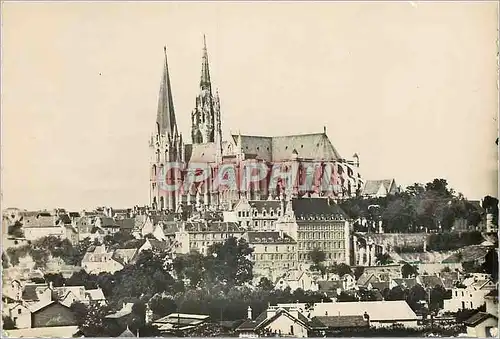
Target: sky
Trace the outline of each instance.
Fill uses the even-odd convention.
[[[149,138],[154,126],[163,60],[163,46],[166,45],[178,127],[187,140],[190,134],[190,115],[199,89],[203,36],[206,35],[212,83],[220,92],[223,129],[226,137],[231,132],[254,135],[280,135],[322,132],[325,125],[331,142],[343,157],[348,159],[356,152],[360,159],[360,172],[365,179],[395,178],[402,186],[444,177],[455,190],[474,200],[497,193],[498,148],[495,144],[498,123],[497,74],[497,1],[487,2],[422,3],[416,2],[332,2],[220,3],[90,2],[2,2],[2,207],[32,209],[61,207],[76,210],[105,206],[120,208],[147,204],[149,195]]]

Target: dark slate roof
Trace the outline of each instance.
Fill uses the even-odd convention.
[[[131,230],[134,228],[135,224],[135,219],[133,218],[128,218],[126,219],[116,220],[116,224],[120,227],[121,230]]]
[[[309,218],[313,218],[316,220],[320,220],[324,217],[330,219],[345,220],[346,216],[345,212],[341,209],[339,205],[328,199],[324,198],[293,198],[292,201],[292,208],[294,212],[295,216],[298,220],[312,220]]]
[[[26,285],[22,293],[22,299],[26,301],[39,301],[38,296],[36,292],[36,285]]]
[[[238,144],[240,137],[242,151],[246,154],[254,155],[256,158],[268,161],[280,161],[289,160],[292,156],[294,152],[301,158],[317,160],[338,160],[342,158],[333,146],[325,133],[314,133],[310,134],[292,135],[271,137],[263,136],[237,135],[232,135],[234,143]]]
[[[498,299],[498,291],[497,289],[493,289],[495,290],[491,290],[487,295],[486,293],[485,297],[494,298]]]
[[[252,232],[248,232],[248,237],[250,245],[251,244],[273,243],[280,244],[296,244],[296,241],[286,234],[282,234],[280,238],[280,232],[254,232],[250,231]]]
[[[267,319],[267,311],[264,311],[254,320],[247,319],[235,330],[240,331],[254,330],[262,323]]]
[[[369,325],[362,315],[358,316],[319,316],[312,318],[315,319],[328,328],[349,328],[368,327]]]
[[[499,319],[498,318],[498,317],[488,313],[484,312],[479,312],[477,313],[465,321],[464,322],[465,325],[471,327],[473,327],[481,323],[489,318]]]
[[[389,287],[390,283],[387,281],[384,281],[380,282],[372,282],[370,283],[374,289],[376,289],[380,291],[384,291],[385,289],[389,289]]]
[[[342,281],[318,281],[319,292],[320,291],[336,291],[338,287],[339,288],[342,288]]]
[[[114,219],[107,217],[101,217],[101,227],[117,227],[115,222]]]
[[[63,222],[65,224],[71,224],[71,219],[68,214],[62,214],[59,216],[59,220]]]

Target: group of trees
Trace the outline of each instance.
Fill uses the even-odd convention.
[[[87,250],[92,244],[88,238],[74,246],[71,243],[68,239],[64,239],[54,236],[46,236],[20,246],[8,248],[6,251],[9,261],[13,266],[17,265],[22,257],[30,256],[34,262],[35,268],[45,268],[50,258],[61,258],[67,265],[80,265],[82,259]]]
[[[349,199],[341,203],[342,209],[353,219],[365,218],[370,221],[382,221],[385,232],[396,232],[405,233],[412,232],[450,230],[457,219],[465,219],[470,226],[478,226],[483,217],[484,209],[494,214],[494,220],[498,220],[498,199],[488,196],[484,199],[482,208],[464,198],[462,194],[457,194],[454,190],[449,188],[446,179],[436,179],[424,185],[416,183],[408,187],[402,192],[384,197],[367,199],[360,197]],[[368,231],[367,227],[358,223],[355,229],[359,231]],[[374,206],[378,208],[369,208]]]

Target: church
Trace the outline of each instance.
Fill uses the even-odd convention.
[[[177,126],[173,96],[168,67],[166,47],[164,47],[164,62],[159,94],[156,124],[149,143],[151,157],[150,172],[150,205],[154,210],[163,211],[178,212],[187,206],[208,210],[230,210],[242,197],[251,200],[270,200],[305,196],[310,197],[329,197],[340,199],[359,194],[362,184],[362,179],[358,172],[359,159],[356,153],[351,161],[343,159],[328,138],[325,126],[320,133],[276,136],[231,135],[229,140],[222,140],[222,117],[218,90],[213,91],[210,76],[208,52],[204,36],[201,73],[198,93],[191,115],[191,143],[186,143]],[[270,168],[279,163],[285,166],[296,166],[301,174],[306,164],[318,163],[331,165],[335,169],[341,189],[337,191],[326,193],[317,189],[313,189],[300,192],[297,188],[300,184],[299,180],[295,182],[292,189],[286,191],[282,186],[270,187],[265,180],[249,187],[237,187],[230,189],[218,189],[208,181],[198,185],[193,184],[188,190],[174,190],[170,191],[162,189],[162,185],[166,180],[170,182],[182,182],[188,173],[189,163],[205,163],[210,170],[212,176],[217,177],[218,168],[223,164],[230,164],[241,171],[250,164],[263,164]],[[187,164],[186,169],[177,172],[165,171],[168,163],[178,163]]]

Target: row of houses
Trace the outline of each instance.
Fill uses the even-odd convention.
[[[2,311],[4,315],[12,319],[17,329],[34,328],[56,326],[71,326],[76,324],[73,313],[70,309],[71,305],[75,302],[80,302],[86,304],[96,303],[100,305],[105,304],[106,300],[102,290],[100,288],[87,290],[84,286],[69,286],[55,287],[50,283],[27,283],[15,280],[3,287],[2,300],[3,304]]]

